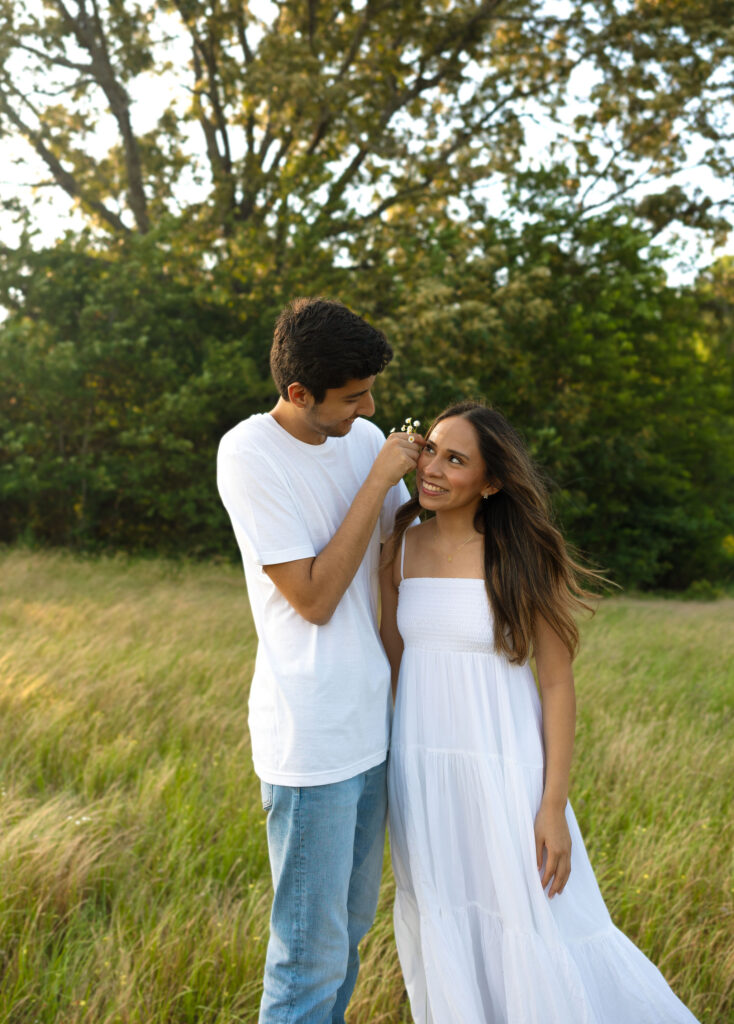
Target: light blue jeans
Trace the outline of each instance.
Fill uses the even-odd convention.
[[[372,924],[376,911],[383,856],[387,803],[385,762],[346,781],[319,786],[291,787],[262,783],[263,806],[268,811],[267,832],[274,891],[259,1024],[344,1024],[344,1014],[355,984],[359,966],[358,944]]]

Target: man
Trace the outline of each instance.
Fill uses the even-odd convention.
[[[277,318],[270,367],[281,398],[269,413],[253,415],[223,436],[218,454],[218,484],[241,550],[250,602],[259,642],[248,710],[254,764],[261,781],[274,893],[259,1024],[341,1024],[359,971],[358,944],[374,920],[381,872],[386,812],[386,762],[390,712],[390,669],[379,639],[377,620],[377,579],[380,545],[391,533],[395,511],[409,497],[401,477],[415,466],[420,448],[406,433],[393,433],[386,442],[379,429],[360,417],[373,415],[372,385],[393,355],[384,335],[340,304],[320,299],[298,299]]]

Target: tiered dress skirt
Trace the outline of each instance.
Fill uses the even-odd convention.
[[[401,582],[397,621],[404,643],[389,762],[390,841],[397,892],[394,916],[397,947],[416,1024],[695,1024],[695,1018],[676,997],[657,968],[612,923],[596,881],[570,804],[565,810],[572,840],[572,871],[564,891],[549,901],[537,869],[533,826],[543,791],[543,754],[541,707],[531,668],[513,665],[493,652],[491,623],[484,582],[472,579],[407,578]]]

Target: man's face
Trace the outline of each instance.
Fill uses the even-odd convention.
[[[340,437],[348,434],[355,419],[360,416],[371,417],[374,413],[375,407],[371,392],[375,379],[375,374],[367,378],[350,380],[343,387],[327,389],[324,399],[320,404],[312,401],[305,413],[305,418],[309,427],[315,431],[329,437]]]

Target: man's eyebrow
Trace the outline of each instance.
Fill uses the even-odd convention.
[[[351,399],[359,397],[369,392],[370,388],[366,388],[362,390],[345,396],[343,396],[347,399]]]

